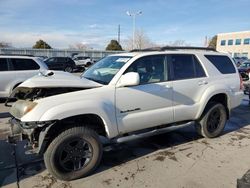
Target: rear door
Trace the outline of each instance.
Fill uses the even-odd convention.
[[[57,57],[56,60],[57,58],[57,62],[58,70],[64,70],[67,64],[67,58],[61,57]]]
[[[72,67],[73,69],[75,66],[75,62],[70,58],[69,57],[65,58],[66,63],[65,66],[65,67],[68,66]]]
[[[174,120],[175,122],[187,120],[193,120],[195,116],[198,111],[200,98],[207,87],[208,83],[208,79],[203,68],[201,64],[195,55],[191,54],[173,54],[168,56],[170,64],[171,75],[171,79],[173,82],[173,100]]]
[[[7,58],[0,58],[0,97],[7,97],[9,95],[9,91],[11,86],[11,84],[15,78],[15,74],[14,74],[9,71],[10,67],[9,69],[9,64]]]
[[[59,57],[53,57],[49,59],[48,58],[47,62],[46,62],[50,70],[63,70],[64,68],[63,63]]]
[[[15,81],[16,83],[20,83],[33,76],[39,73],[40,66],[33,60],[32,59],[18,58],[10,58],[9,61],[10,65],[10,69],[12,69],[8,72],[13,75],[14,78],[15,76]]]

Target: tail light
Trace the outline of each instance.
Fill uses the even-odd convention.
[[[243,90],[244,88],[242,76],[239,74],[240,80],[240,90]]]

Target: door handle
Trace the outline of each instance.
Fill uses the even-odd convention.
[[[209,83],[207,81],[203,80],[201,81],[199,81],[198,84],[199,86],[203,85],[207,85]]]

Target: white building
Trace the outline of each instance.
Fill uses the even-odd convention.
[[[246,57],[250,58],[250,31],[244,31],[240,32],[224,33],[217,34],[217,45],[216,50],[220,52],[224,52],[229,53],[233,56],[231,57]]]

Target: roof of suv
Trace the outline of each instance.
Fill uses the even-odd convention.
[[[167,50],[165,51],[146,51],[130,52],[126,53],[114,54],[111,56],[127,56],[134,57],[138,55],[148,55],[165,54],[171,54],[176,53],[181,54],[179,53],[184,54],[188,54],[192,53],[197,54],[205,54],[209,55],[207,54],[216,55],[229,55],[225,53],[221,53],[214,51],[209,51],[193,50],[174,50],[176,51],[171,50]]]
[[[5,54],[7,55],[3,54],[0,54],[0,58],[20,58],[25,59],[23,58],[27,59],[27,58],[31,59],[38,58],[38,57],[30,55],[17,55]]]
[[[182,46],[176,46],[178,47],[172,46],[166,46],[164,47],[157,47],[142,49],[136,49],[131,51],[127,53],[113,54],[113,56],[118,56],[116,55],[123,56],[127,56],[134,57],[138,55],[148,55],[165,54],[176,53],[181,54],[179,53],[186,54],[191,53],[200,54],[204,54],[223,55],[229,55],[225,53],[220,53],[216,51],[216,50],[212,48],[198,47],[194,47],[186,46],[188,47]]]

